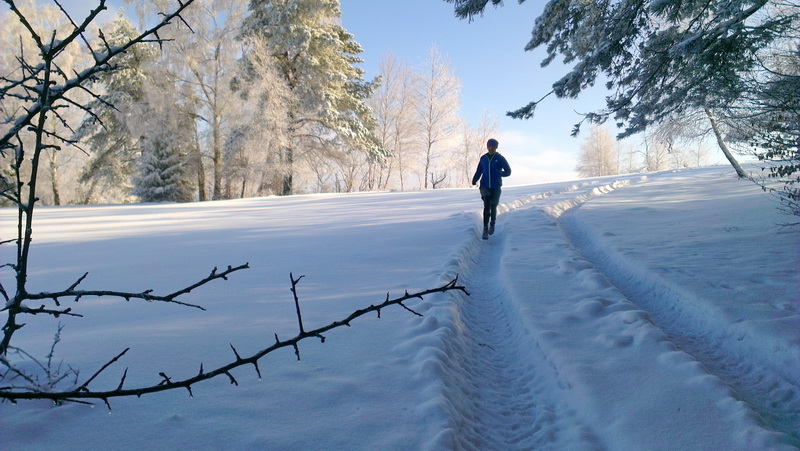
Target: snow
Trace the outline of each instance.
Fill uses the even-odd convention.
[[[298,332],[288,274],[305,275],[298,287],[305,329],[320,327],[387,298],[442,285],[457,275],[471,294],[441,293],[408,303],[422,318],[395,306],[326,334],[325,344],[314,338],[301,342],[299,362],[290,348],[267,355],[260,364],[261,381],[251,366],[233,371],[238,387],[224,377],[193,386],[193,398],[184,390],[110,401],[112,408],[34,401],[0,404],[0,449],[277,449],[476,449],[795,449],[800,446],[800,244],[797,230],[777,225],[788,220],[755,184],[738,180],[728,167],[700,169],[504,188],[497,232],[487,241],[480,240],[480,202],[476,189],[266,198],[201,203],[38,208],[31,259],[30,291],[58,291],[90,272],[79,288],[169,293],[208,276],[212,268],[249,263],[250,268],[194,291],[180,300],[206,307],[205,311],[165,303],[85,298],[72,306],[84,318],[64,318],[55,359],[80,370],[84,379],[128,346],[132,350],[90,387],[114,389],[126,367],[128,388],[159,382],[159,371],[180,379],[234,360],[231,345],[244,357]],[[54,321],[36,317],[17,333],[14,344],[37,356],[46,356],[58,327]],[[14,233],[15,211],[1,209],[2,236]],[[3,285],[12,292],[10,272],[3,268]]]

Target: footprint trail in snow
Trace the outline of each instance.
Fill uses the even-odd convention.
[[[454,268],[472,296],[454,295],[453,325],[443,343],[445,363],[443,390],[452,424],[452,447],[456,449],[573,449],[642,448],[655,436],[673,436],[675,449],[692,449],[701,444],[710,424],[730,442],[717,444],[723,449],[746,449],[756,446],[779,449],[798,445],[790,429],[796,424],[796,406],[800,399],[794,387],[768,368],[751,374],[755,362],[741,362],[748,355],[725,348],[709,353],[707,348],[716,347],[720,330],[697,325],[697,321],[676,322],[655,307],[670,291],[660,286],[644,292],[636,282],[647,278],[625,267],[605,263],[603,247],[582,239],[579,226],[561,216],[585,201],[623,186],[628,182],[601,186],[574,186],[568,191],[544,194],[503,208],[504,213],[498,220],[498,233],[485,242],[479,236],[467,243]],[[767,392],[758,388],[745,393],[742,381],[767,380],[770,391],[784,396],[776,401],[772,394],[758,401]],[[736,362],[720,366],[717,362]]]

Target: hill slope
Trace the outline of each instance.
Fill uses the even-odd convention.
[[[270,355],[261,363],[263,381],[250,368],[237,372],[238,388],[221,379],[195,386],[192,399],[185,391],[110,402],[114,410],[32,402],[0,405],[1,446],[10,449],[102,448],[107,449],[641,449],[739,449],[800,447],[800,274],[798,233],[774,225],[785,220],[755,185],[737,180],[726,167],[504,189],[497,233],[485,242],[478,235],[480,202],[476,190],[304,196],[187,204],[39,208],[30,280],[31,290],[52,291],[65,288],[88,270],[83,288],[169,292],[203,278],[212,267],[250,263],[251,269],[191,293],[185,300],[208,308],[207,312],[171,305],[84,298],[75,308],[85,318],[66,318],[56,357],[89,375],[127,346],[133,349],[95,387],[116,386],[125,367],[130,367],[126,387],[157,383],[159,371],[175,377],[194,375],[201,362],[208,368],[232,360],[230,345],[246,355],[297,332],[288,274],[305,275],[298,288],[307,329],[321,326],[386,297],[437,286],[457,275],[472,295],[442,294],[408,304],[425,315],[420,319],[397,307],[330,333],[325,343],[310,340],[302,347],[299,363],[291,350]],[[57,325],[35,317],[20,331],[16,345],[37,356],[47,355]],[[12,236],[15,211],[0,209],[3,236]],[[2,278],[8,291],[11,278],[5,267]]]

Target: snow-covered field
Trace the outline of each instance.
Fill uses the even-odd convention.
[[[442,285],[457,274],[472,296],[445,292],[407,303],[424,318],[395,306],[328,333],[324,344],[314,338],[302,342],[300,362],[290,348],[268,355],[261,363],[261,381],[250,366],[234,371],[238,387],[224,377],[194,386],[192,398],[186,390],[110,401],[112,407],[69,404],[56,407],[43,401],[0,404],[0,449],[385,450],[641,449],[714,450],[794,449],[800,446],[800,231],[775,225],[790,220],[752,183],[737,180],[728,167],[504,188],[497,233],[485,242],[479,237],[479,197],[476,189],[397,193],[299,196],[188,204],[40,208],[36,219],[29,290],[58,291],[90,272],[80,288],[168,293],[208,276],[212,268],[249,262],[250,268],[192,292],[182,300],[204,306],[208,311],[161,303],[86,298],[73,306],[84,318],[65,318],[56,357],[88,376],[127,346],[132,350],[91,387],[114,389],[127,367],[126,388],[158,383],[160,371],[178,380],[234,359],[231,344],[244,356],[297,333],[289,272],[304,276],[298,287],[306,330],[319,327],[387,298]],[[52,319],[30,318],[13,343],[38,356],[46,356],[58,325]],[[14,233],[15,210],[1,209],[0,233],[5,240]],[[0,274],[7,289],[14,289],[6,267]],[[12,246],[2,246],[3,264],[13,255]]]

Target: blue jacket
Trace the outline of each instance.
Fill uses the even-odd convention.
[[[480,188],[498,188],[502,186],[502,177],[508,177],[511,173],[511,169],[506,159],[496,151],[493,156],[487,153],[482,156],[479,161],[478,166],[472,180],[474,186],[480,178]]]

